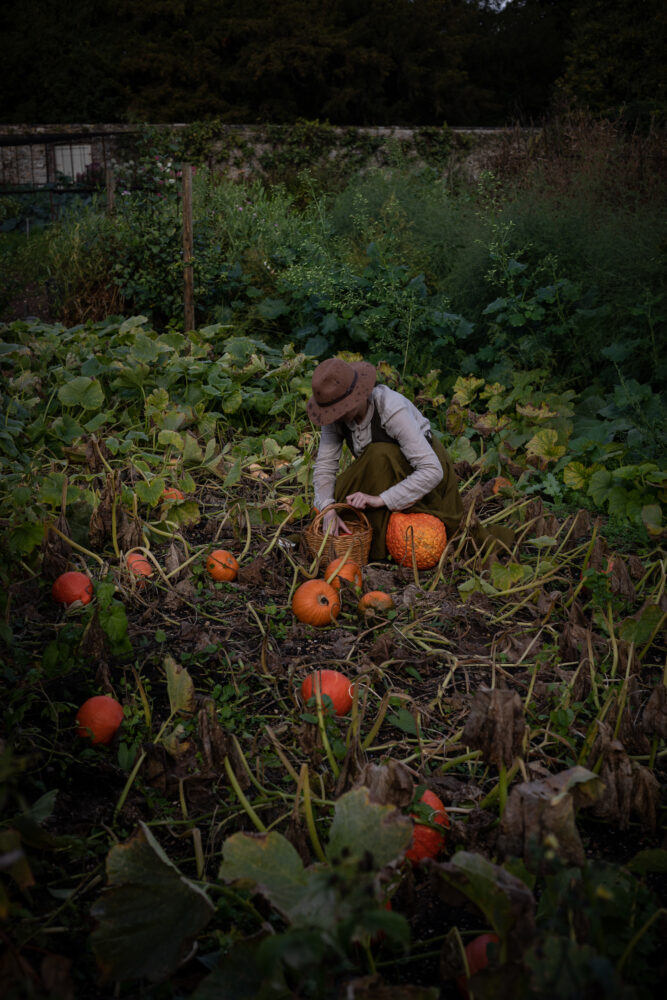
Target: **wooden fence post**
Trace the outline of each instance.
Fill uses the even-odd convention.
[[[106,196],[107,214],[113,214],[115,206],[115,179],[113,170],[108,166],[105,171]]]
[[[182,171],[183,235],[184,289],[184,324],[185,332],[195,330],[194,299],[193,260],[193,225],[192,202],[192,167],[188,164],[183,164]]]

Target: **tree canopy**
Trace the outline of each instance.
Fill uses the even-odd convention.
[[[5,122],[150,121],[154,123],[214,119],[229,123],[289,123],[303,117],[344,125],[493,125],[538,120],[548,114],[556,98],[579,102],[596,111],[631,103],[661,111],[665,105],[664,35],[667,16],[661,0],[639,0],[633,7],[620,0],[513,0],[503,6],[496,0],[367,0],[363,5],[354,0],[193,0],[83,0],[72,6],[52,0],[23,0],[0,10],[0,26],[5,44],[0,119]]]

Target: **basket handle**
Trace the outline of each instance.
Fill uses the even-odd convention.
[[[324,533],[320,531],[321,521],[326,513],[332,510],[344,509],[353,513],[358,519],[361,526],[362,530],[369,530],[371,526],[368,519],[362,510],[351,506],[350,504],[340,503],[333,503],[328,505],[316,515],[312,523],[312,530],[317,533]]]

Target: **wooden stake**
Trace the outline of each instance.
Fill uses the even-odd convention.
[[[195,330],[194,299],[193,263],[193,225],[192,202],[192,166],[184,164],[182,168],[183,185],[182,190],[183,214],[183,251],[184,273],[184,322],[185,332]]]

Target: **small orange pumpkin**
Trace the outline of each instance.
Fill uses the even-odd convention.
[[[497,495],[501,489],[511,488],[512,484],[507,478],[500,476],[493,479],[493,484],[492,491],[494,495]]]
[[[52,586],[51,593],[54,600],[58,603],[68,607],[77,601],[84,605],[90,602],[93,596],[93,585],[91,580],[86,574],[76,571],[69,571],[57,577]]]
[[[292,598],[292,610],[299,621],[319,627],[331,624],[340,612],[340,601],[337,591],[324,580],[320,579],[306,581],[297,588]]]
[[[465,946],[466,958],[471,977],[481,970],[489,965],[488,948],[490,944],[500,944],[500,939],[496,933],[488,933],[476,936]],[[468,979],[464,973],[456,979],[457,986],[462,996],[468,1000],[470,995],[467,987]]]
[[[436,858],[445,845],[445,833],[421,822],[416,821],[414,826],[412,842],[405,855],[414,865],[424,858]],[[450,822],[443,803],[434,793],[426,788],[419,801],[429,806],[433,809],[432,821],[440,826],[450,827]]]
[[[84,738],[89,738],[93,744],[108,744],[123,721],[124,715],[123,709],[119,702],[109,696],[100,695],[91,697],[83,703],[76,714],[77,730],[78,735]]]
[[[414,546],[417,569],[428,569],[437,564],[447,544],[447,534],[445,526],[437,517],[424,513],[404,513],[393,511],[389,519],[386,534],[386,544],[390,554],[400,566],[412,566],[412,551]]]
[[[206,568],[213,579],[217,581],[232,581],[236,579],[239,566],[235,557],[230,551],[220,549],[212,552],[208,557],[206,563]]]
[[[343,564],[344,557],[341,556],[329,562],[324,572],[324,578],[337,590],[341,589],[340,579],[346,580],[352,583],[356,590],[361,590],[363,583],[362,571],[359,565],[348,558]]]
[[[130,552],[126,558],[126,563],[129,570],[137,579],[137,587],[142,588],[145,584],[147,579],[153,576],[154,568],[151,562],[145,556],[138,552]]]
[[[357,609],[360,614],[364,614],[369,611],[378,612],[392,610],[395,606],[392,597],[385,592],[376,590],[365,593],[358,602]]]
[[[161,498],[162,501],[183,501],[185,498],[181,490],[175,487],[166,487],[163,491]]]
[[[322,696],[327,696],[331,699],[336,716],[342,716],[348,713],[353,703],[353,695],[354,687],[346,676],[338,671],[327,669],[314,672],[306,677],[301,686],[301,695],[305,703],[315,695],[318,685]]]

